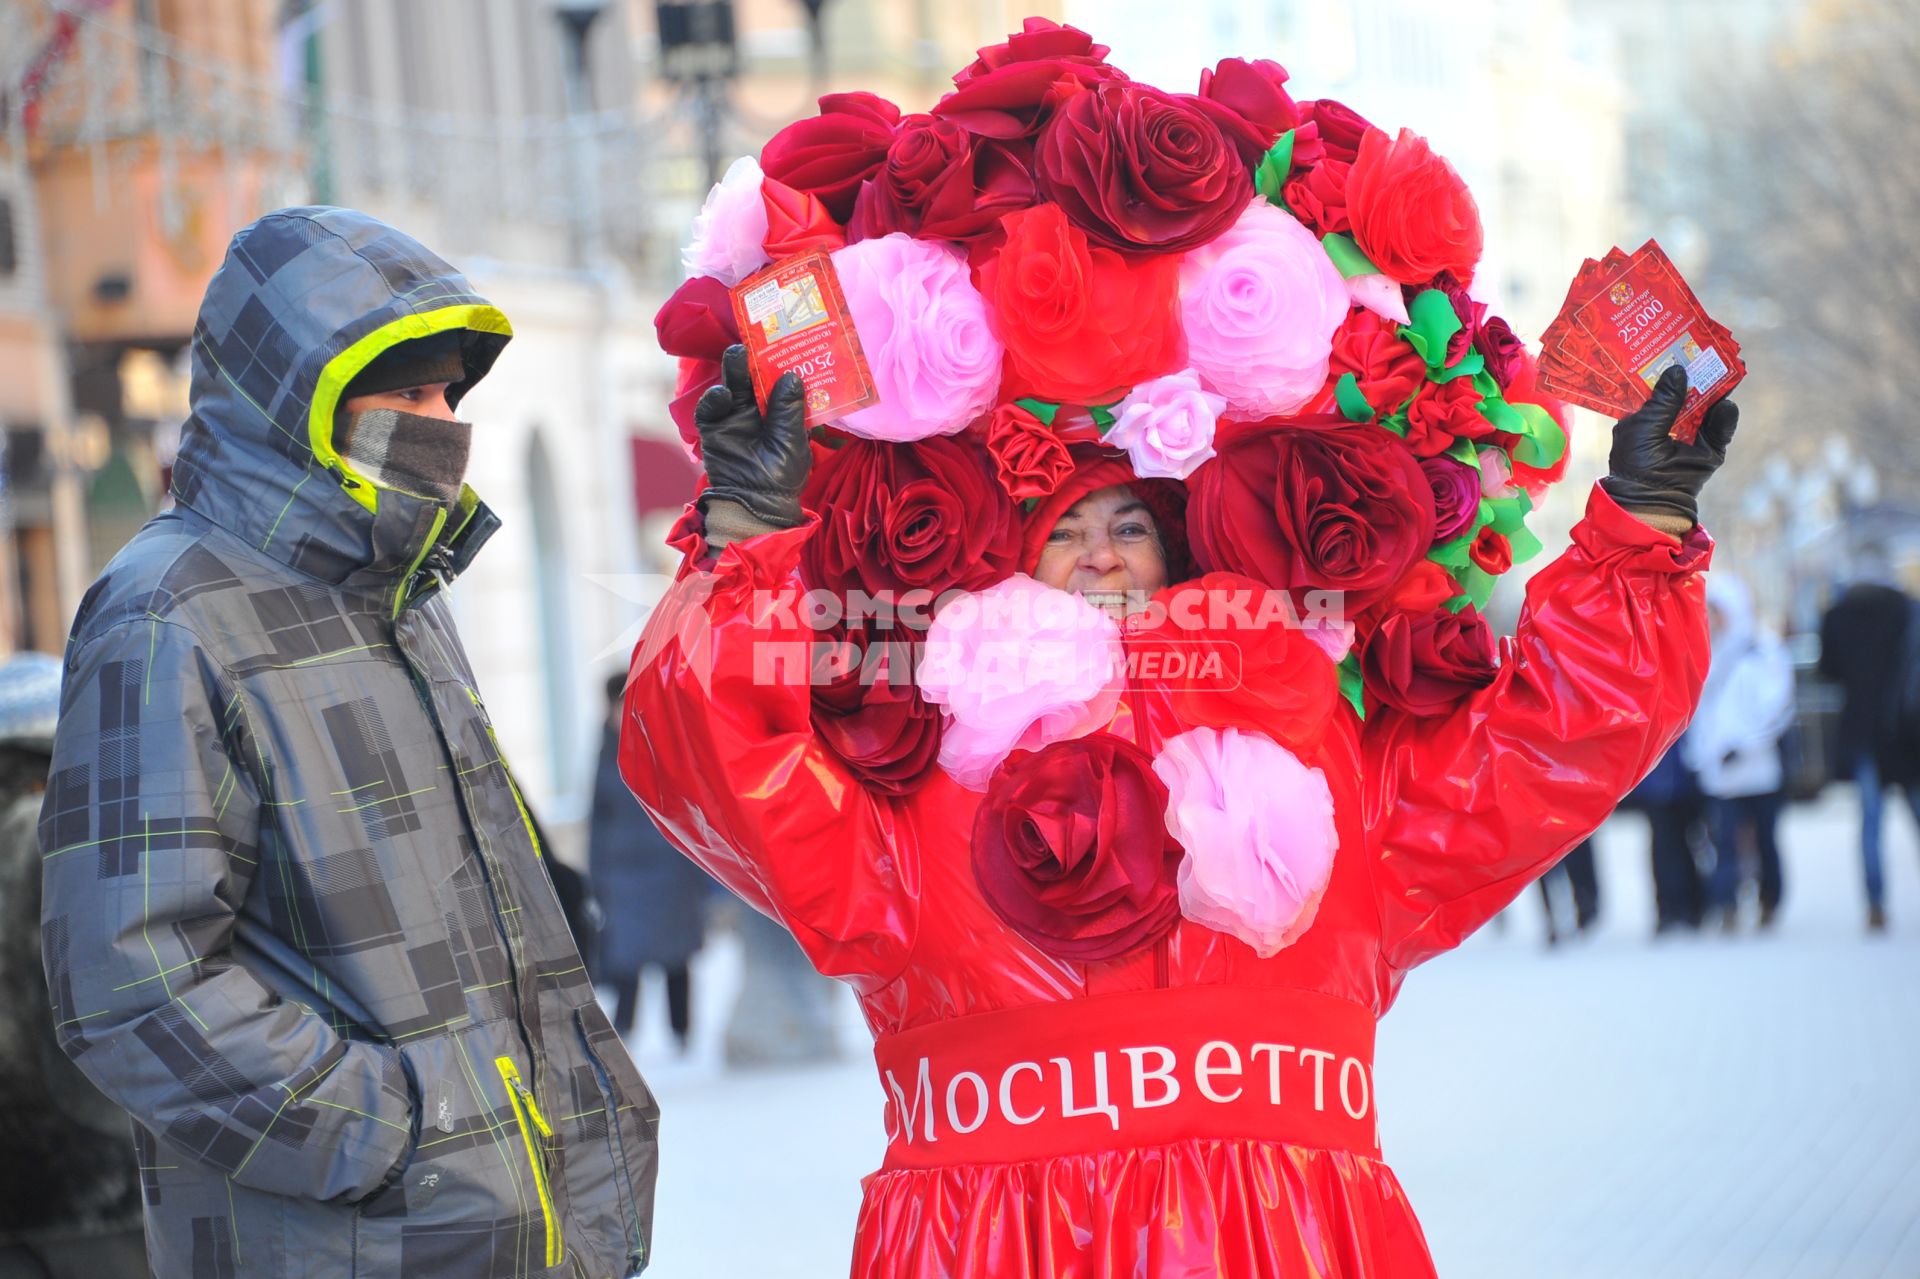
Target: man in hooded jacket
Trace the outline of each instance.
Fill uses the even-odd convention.
[[[83,601],[68,646],[61,716],[40,830],[45,867],[44,956],[61,1046],[133,1120],[153,1273],[197,1279],[291,1275],[622,1276],[642,1267],[649,1247],[658,1109],[595,1000],[453,626],[443,593],[498,524],[463,481],[469,430],[452,412],[505,346],[511,327],[457,272],[406,235],[352,210],[306,207],[272,213],[239,232],[209,287],[193,337],[192,407],[172,485],[177,506],[150,522],[111,562]]]

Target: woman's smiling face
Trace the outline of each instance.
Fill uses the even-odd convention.
[[[1032,576],[1045,585],[1077,594],[1119,619],[1143,607],[1147,598],[1167,585],[1166,559],[1156,522],[1148,506],[1125,485],[1115,485],[1088,494],[1062,515],[1050,533]]]

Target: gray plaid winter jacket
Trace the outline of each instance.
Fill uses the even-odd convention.
[[[440,593],[496,526],[468,490],[458,511],[359,479],[331,448],[332,411],[351,376],[394,341],[460,328],[470,382],[485,373],[510,332],[504,318],[418,242],[352,210],[310,208],[273,213],[239,233],[209,289],[193,339],[192,411],[174,477],[175,509],[153,520],[118,554],[86,597],[71,635],[56,752],[42,816],[45,961],[63,1048],[133,1117],[152,1268],[160,1276],[619,1276],[639,1267],[649,1246],[657,1106],[595,1001]]]

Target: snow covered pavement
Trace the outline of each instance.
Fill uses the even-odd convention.
[[[1653,940],[1643,821],[1619,817],[1599,838],[1604,920],[1589,937],[1547,951],[1532,890],[1493,928],[1414,974],[1381,1031],[1376,1065],[1384,1147],[1426,1228],[1441,1274],[1449,1279],[1913,1279],[1920,1274],[1920,856],[1902,805],[1888,807],[1889,934],[1865,937],[1851,792],[1837,787],[1821,805],[1790,809],[1783,830],[1787,902],[1772,934]],[[728,1074],[719,1064],[719,1038],[740,963],[731,938],[719,939],[698,960],[696,1045],[684,1060],[669,1047],[658,986],[647,989],[647,1021],[632,1045],[664,1108],[652,1279],[832,1279],[845,1273],[862,1176],[881,1158],[880,1103],[864,1026],[846,997],[842,1063],[804,1070]]]

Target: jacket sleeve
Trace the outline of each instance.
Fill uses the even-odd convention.
[[[730,543],[709,567],[687,566],[654,613],[633,658],[620,751],[622,776],[670,840],[744,900],[785,924],[818,969],[866,991],[887,984],[905,967],[917,916],[917,850],[892,801],[873,796],[813,732],[807,654],[818,633],[807,628],[799,602],[798,554],[814,523]]]
[[[1376,852],[1385,960],[1402,970],[1455,946],[1598,825],[1682,732],[1699,698],[1709,653],[1702,571],[1711,556],[1711,540],[1698,528],[1683,541],[1655,530],[1625,512],[1597,485],[1568,551],[1534,577],[1497,678],[1444,718],[1422,719],[1388,711],[1366,729],[1366,818]]]
[[[245,703],[188,630],[146,618],[77,639],[68,659],[52,765],[39,828],[43,862],[43,955],[61,1047],[105,1094],[181,1154],[218,1168],[239,1184],[286,1196],[357,1200],[374,1192],[411,1157],[415,1095],[396,1049],[344,1039],[325,1019],[272,993],[235,959],[232,946],[237,912],[248,895],[260,854],[262,802],[244,748]]]

